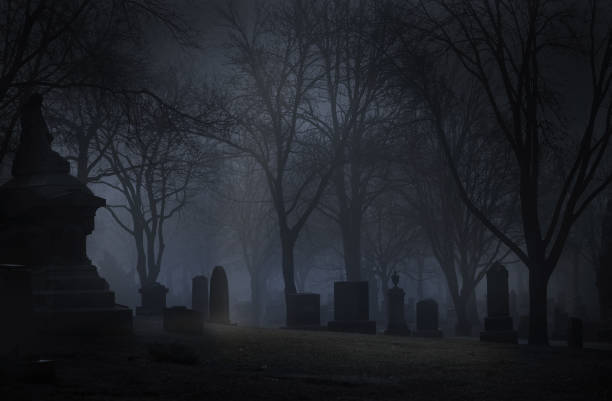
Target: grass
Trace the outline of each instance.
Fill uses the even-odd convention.
[[[266,329],[213,325],[201,337],[164,334],[158,321],[137,321],[137,331],[131,338],[65,339],[44,346],[46,357],[56,359],[57,379],[54,384],[33,384],[17,378],[0,381],[0,399],[71,400],[141,400],[146,399],[169,400],[425,400],[612,400],[612,351],[576,350],[560,347],[537,347],[482,343],[468,339],[431,339]],[[9,398],[1,396],[3,388]]]

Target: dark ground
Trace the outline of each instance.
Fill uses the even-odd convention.
[[[40,356],[55,360],[57,380],[49,384],[34,383],[23,377],[23,367],[4,369],[0,381],[0,400],[196,400],[590,400],[612,400],[612,350],[573,350],[562,347],[537,347],[487,344],[468,339],[427,339],[318,332],[308,332],[211,325],[204,336],[172,335],[163,333],[160,320],[137,319],[135,335],[129,338],[65,339],[46,346],[47,351]]]

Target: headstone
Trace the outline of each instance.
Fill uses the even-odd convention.
[[[600,326],[598,332],[598,336],[599,340],[612,342],[612,199],[609,199],[606,206],[606,211],[603,217],[601,240],[601,250],[599,267],[597,273],[596,283],[598,288],[600,309]]]
[[[424,337],[441,337],[442,333],[439,329],[439,324],[438,303],[433,299],[425,299],[416,303],[416,326],[415,336]]]
[[[144,286],[138,291],[141,295],[141,306],[136,308],[136,314],[146,316],[161,316],[166,308],[166,297],[169,289],[162,284],[155,282]]]
[[[195,311],[182,306],[175,306],[177,307],[165,308],[163,314],[163,327],[165,331],[192,334],[199,334],[203,332],[204,322],[203,316],[199,311]]]
[[[287,294],[287,307],[286,309],[287,315],[286,319],[288,328],[311,329],[319,330],[321,328],[320,309],[320,294],[310,293]]]
[[[192,280],[192,309],[201,313],[205,321],[208,320],[209,310],[209,299],[208,280],[206,276],[201,275],[195,276]]]
[[[41,112],[42,97],[35,93],[26,101],[21,109],[21,139],[12,167],[12,179],[0,187],[0,263],[24,265],[32,270],[32,299],[35,328],[39,332],[76,335],[127,334],[132,332],[132,310],[115,303],[115,295],[91,263],[86,252],[86,238],[93,231],[95,211],[106,204],[105,200],[94,195],[88,187],[69,174],[69,163],[50,148],[52,137]]]
[[[338,281],[334,283],[334,320],[328,322],[328,329],[331,331],[355,332],[369,334],[376,334],[376,322],[369,319],[369,293],[367,281]]]
[[[18,265],[0,265],[0,361],[4,358],[14,358],[19,359],[24,357],[27,353],[31,345],[32,338],[34,333],[33,326],[32,292],[31,281],[31,274],[30,270]]]
[[[573,317],[568,319],[568,333],[567,337],[568,341],[568,346],[571,348],[583,348],[583,324],[582,320],[578,318]]]
[[[567,333],[569,321],[569,317],[568,313],[563,310],[558,305],[555,309],[553,317],[553,329],[551,335],[551,340],[566,340],[568,333]]]
[[[513,328],[512,318],[509,314],[508,272],[505,267],[497,262],[487,271],[487,311],[488,315],[485,319],[485,331],[481,332],[480,337],[481,341],[518,343],[518,334]]]
[[[209,320],[214,323],[228,324],[230,323],[229,316],[229,293],[227,276],[223,267],[221,266],[216,266],[213,270],[210,283]]]
[[[404,302],[405,294],[404,290],[398,287],[399,276],[396,272],[392,275],[392,279],[394,286],[388,290],[387,299],[388,312],[387,317],[387,328],[384,333],[391,335],[395,335],[406,336],[411,334],[406,324],[404,308]]]
[[[522,315],[519,317],[518,332],[518,337],[524,339],[528,338],[529,334],[529,315]]]

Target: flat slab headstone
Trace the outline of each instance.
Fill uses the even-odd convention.
[[[356,332],[367,334],[376,334],[376,322],[369,319],[369,283],[366,281],[336,281],[334,284],[334,320],[328,322],[328,330],[333,331]]]

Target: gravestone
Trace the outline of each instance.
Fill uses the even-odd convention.
[[[312,329],[319,330],[321,327],[321,322],[320,315],[321,311],[320,298],[320,294],[310,293],[297,293],[295,294],[288,294],[287,297],[286,320],[288,328],[303,329]]]
[[[568,313],[563,310],[560,306],[556,306],[554,311],[553,318],[553,328],[551,336],[551,339],[557,341],[562,340],[566,340],[568,333],[567,333],[569,321],[569,317]]]
[[[229,315],[229,293],[227,276],[223,267],[221,266],[216,266],[213,270],[210,283],[209,320],[214,323],[226,324],[230,324]]]
[[[328,322],[328,329],[332,331],[353,332],[369,334],[376,334],[376,322],[369,319],[369,287],[367,281],[338,281],[334,283],[334,320]]]
[[[395,272],[392,276],[393,287],[388,290],[387,299],[388,312],[387,315],[387,327],[384,333],[390,335],[406,336],[411,334],[406,324],[404,308],[404,302],[405,294],[404,290],[398,287],[399,275]]]
[[[138,291],[141,295],[141,303],[142,305],[136,308],[136,314],[146,316],[161,316],[166,308],[166,297],[169,289],[160,283],[155,282],[144,286]]]
[[[23,358],[31,346],[34,332],[33,325],[31,274],[29,269],[19,265],[0,265],[0,361],[4,358]]]
[[[442,333],[439,329],[439,324],[438,303],[433,299],[425,299],[416,303],[416,326],[415,336],[424,337],[441,337]]]
[[[596,280],[599,295],[600,313],[600,326],[598,332],[598,336],[599,340],[612,342],[612,198],[607,203],[606,211],[603,217],[601,240],[601,250],[599,268],[597,269]]]
[[[509,314],[508,272],[505,267],[497,262],[487,271],[487,313],[488,315],[485,319],[485,331],[481,332],[480,337],[481,341],[518,343],[518,333],[514,331],[512,318]]]
[[[583,348],[583,324],[582,320],[578,318],[573,317],[568,319],[568,333],[567,337],[568,343],[568,347],[573,348]]]
[[[202,313],[182,306],[176,306],[169,308],[165,308],[163,314],[163,327],[165,331],[192,334],[200,334],[203,332],[204,320]]]
[[[94,195],[88,187],[69,174],[69,163],[50,148],[52,137],[42,114],[42,96],[35,94],[30,96],[21,109],[21,133],[20,142],[12,167],[12,179],[0,187],[0,263],[23,265],[31,270],[32,298],[35,327],[37,331],[55,334],[126,334],[132,332],[132,310],[115,304],[115,294],[109,290],[108,284],[98,273],[86,254],[86,237],[93,231],[95,211],[106,204],[105,200]]]
[[[209,310],[209,301],[208,280],[206,276],[201,275],[195,276],[192,280],[192,309],[201,313],[205,321],[208,320]]]

